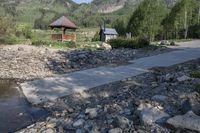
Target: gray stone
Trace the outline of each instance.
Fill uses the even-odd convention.
[[[76,133],[83,133],[82,129],[78,129],[77,128]]]
[[[24,48],[22,47],[18,47],[18,51],[24,51]]]
[[[195,131],[200,132],[200,116],[198,116],[191,111],[190,111],[184,115],[179,115],[174,117],[167,120],[167,123],[177,128],[183,129],[187,129]]]
[[[87,108],[85,112],[85,114],[88,114],[89,118],[92,119],[96,117],[97,117],[97,109],[95,108]]]
[[[129,121],[126,117],[122,116],[117,116],[114,120],[113,122],[116,127],[120,127],[120,128],[124,129],[128,127],[130,122]]]
[[[111,50],[112,49],[111,45],[104,42],[101,44],[102,49],[107,50]]]
[[[191,78],[185,75],[183,76],[182,76],[176,79],[180,82],[187,81],[187,80],[191,80]]]
[[[140,118],[141,122],[145,125],[152,125],[152,124],[157,122],[161,124],[163,124],[169,116],[168,114],[155,107],[153,107],[149,104],[143,103],[138,107],[138,111],[140,111]]]
[[[83,125],[85,121],[84,119],[79,119],[73,123],[73,127],[79,127]]]
[[[167,96],[161,95],[156,95],[152,97],[152,100],[159,102],[167,102],[165,101],[169,98]]]
[[[174,75],[170,74],[166,74],[165,77],[165,81],[170,81],[174,79]]]
[[[40,133],[54,133],[56,132],[52,129],[49,128],[44,130]]]
[[[122,133],[122,129],[118,128],[113,128],[115,129],[111,129],[110,128],[109,133]]]
[[[184,114],[193,109],[192,108],[190,101],[188,99],[184,101],[183,102],[181,105],[181,112]]]

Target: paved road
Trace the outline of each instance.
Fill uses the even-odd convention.
[[[142,58],[136,60],[130,61],[130,65],[115,67],[100,67],[76,72],[69,74],[65,74],[60,76],[38,80],[22,83],[21,86],[22,89],[29,102],[36,104],[50,100],[55,100],[56,98],[61,97],[72,94],[72,93],[90,89],[95,87],[113,82],[121,80],[147,72],[151,68],[161,66],[165,67],[185,62],[191,60],[195,59],[200,58],[200,40],[184,43],[180,43],[181,46],[179,46],[180,50],[175,51],[154,56]]]

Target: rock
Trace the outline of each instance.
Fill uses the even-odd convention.
[[[174,79],[174,75],[168,73],[168,74],[165,75],[165,81],[172,81]]]
[[[52,128],[56,127],[56,123],[50,123],[45,126],[48,128]]]
[[[99,132],[97,128],[93,128],[89,133],[100,133],[100,130]]]
[[[152,88],[153,86],[154,88],[159,86],[157,82],[152,82],[151,84]]]
[[[122,129],[118,128],[113,128],[115,129],[111,129],[110,128],[109,133],[122,133]]]
[[[167,102],[165,101],[169,98],[167,96],[161,95],[156,95],[152,97],[152,100],[159,102],[163,102],[161,103]]]
[[[44,130],[40,133],[54,133],[56,132],[52,129],[49,128]]]
[[[113,122],[114,126],[119,127],[123,129],[127,128],[128,127],[130,122],[129,121],[126,117],[122,116],[117,116],[114,120]]]
[[[88,115],[90,119],[92,119],[96,117],[97,117],[97,109],[95,108],[87,108],[85,112],[85,114],[87,114]]]
[[[172,46],[175,46],[176,45],[174,41],[170,42],[171,47]]]
[[[191,80],[191,78],[185,75],[176,79],[180,82],[181,82],[189,80]]]
[[[194,97],[193,98],[191,97],[189,98],[188,98],[182,102],[181,107],[181,112],[184,114],[191,110],[195,113],[195,114],[200,115],[200,106],[199,99]]]
[[[153,125],[151,124],[156,123],[163,124],[169,116],[168,114],[155,107],[153,107],[149,104],[142,103],[138,108],[138,111],[140,111],[140,118],[141,122],[145,125]]]
[[[167,40],[162,40],[160,43],[160,45],[169,45],[171,43]]]
[[[187,129],[195,131],[200,132],[200,116],[198,116],[191,111],[190,111],[184,115],[179,115],[174,117],[167,120],[167,123],[175,127],[176,128],[183,129]]]
[[[193,109],[192,108],[192,107],[189,100],[188,99],[184,101],[183,102],[181,106],[181,112],[184,114]]]
[[[18,51],[24,51],[24,48],[22,47],[18,47]]]
[[[76,127],[74,128],[82,126],[84,124],[85,120],[83,119],[79,119],[73,123],[73,127]]]
[[[111,45],[104,42],[101,44],[101,47],[105,50],[111,50],[112,49]]]
[[[77,128],[76,133],[83,133],[83,130],[82,129],[78,129]]]

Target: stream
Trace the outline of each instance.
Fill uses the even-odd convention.
[[[0,133],[8,133],[13,132],[32,124],[37,121],[44,119],[48,114],[48,112],[41,108],[30,106],[32,105],[28,103],[26,99],[20,92],[21,92],[19,88],[15,82],[7,80],[0,80]]]

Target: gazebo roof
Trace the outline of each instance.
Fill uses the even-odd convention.
[[[67,18],[64,16],[60,17],[60,18],[56,20],[48,26],[52,27],[50,28],[59,28],[63,27],[69,29],[77,29],[77,26]]]

